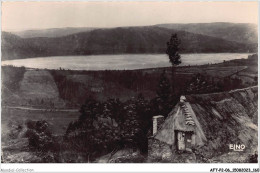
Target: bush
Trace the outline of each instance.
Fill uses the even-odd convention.
[[[26,123],[28,129],[25,136],[27,137],[29,142],[29,146],[33,149],[39,151],[49,151],[53,149],[53,140],[52,135],[49,129],[49,124],[45,121],[29,121]]]
[[[258,154],[256,151],[255,154],[250,155],[249,158],[249,163],[258,163]]]
[[[137,99],[131,99],[124,103],[121,102],[117,99],[110,99],[105,102],[99,102],[93,99],[87,99],[85,103],[80,110],[81,114],[78,120],[70,123],[67,129],[65,136],[67,148],[72,148],[78,152],[84,152],[89,154],[92,159],[106,153],[110,152],[115,149],[119,149],[127,147],[140,149],[142,153],[147,151],[147,140],[146,135],[151,124],[151,111],[149,103],[140,95]]]

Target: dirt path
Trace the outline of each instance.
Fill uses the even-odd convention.
[[[247,67],[246,67],[242,69],[237,71],[236,72],[226,76],[224,77],[230,77],[243,71],[249,68]]]

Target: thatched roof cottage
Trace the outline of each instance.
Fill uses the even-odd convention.
[[[214,153],[229,152],[228,144],[233,142],[246,144],[253,148],[257,148],[257,121],[257,86],[248,88],[236,90],[228,92],[196,95],[181,96],[179,103],[174,107],[165,120],[163,116],[155,116],[153,119],[153,130],[152,135],[149,136],[148,141],[148,157],[152,160],[172,160],[176,151],[179,151],[188,153],[203,147],[209,151],[208,153],[214,155]]]

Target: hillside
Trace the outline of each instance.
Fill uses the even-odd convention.
[[[248,23],[232,23],[216,22],[214,23],[196,23],[180,24],[176,23],[172,24],[159,24],[154,26],[156,26],[171,29],[185,31],[193,33],[205,35],[220,38],[231,41],[234,41],[242,43],[254,44],[257,43],[257,25]],[[82,32],[86,32],[91,31],[99,28],[81,27],[68,27],[64,28],[59,28],[41,29],[29,30],[13,32],[11,33],[23,38],[46,37],[60,37],[74,34]]]
[[[129,27],[127,28],[97,29],[92,31],[74,34],[62,37],[52,38],[44,38],[40,37],[36,38],[22,38],[9,33],[3,32],[2,35],[2,60],[13,59],[17,59],[33,57],[58,56],[73,55],[109,54],[140,53],[165,53],[166,47],[166,43],[169,39],[172,33],[177,33],[182,42],[180,49],[181,53],[198,53],[231,52],[252,52],[257,50],[257,47],[251,45],[229,41],[222,39],[188,32],[156,27]]]
[[[257,44],[258,40],[257,41],[258,36],[257,31],[257,25],[255,24],[241,23],[226,23],[220,22],[218,23],[201,23],[181,24],[160,24],[155,26],[157,26],[165,28],[178,30],[185,31],[193,33],[206,35],[224,39],[226,40],[250,44]]]
[[[16,32],[12,32],[12,34],[14,34],[20,37],[25,38],[43,37],[60,37],[69,35],[77,33],[90,31],[96,29],[94,28],[84,27],[76,28],[72,27],[68,27],[66,28],[56,28],[46,29],[32,30],[28,30]]]

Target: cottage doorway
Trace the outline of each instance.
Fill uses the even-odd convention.
[[[186,149],[187,151],[191,151],[192,145],[192,133],[186,133],[185,136],[185,143]]]
[[[177,149],[180,150],[185,150],[185,133],[181,131],[178,131],[177,134]]]
[[[175,140],[176,138],[176,142],[177,150],[181,150],[192,151],[192,147],[193,143],[192,140],[193,132],[176,131],[175,131],[176,136]]]

